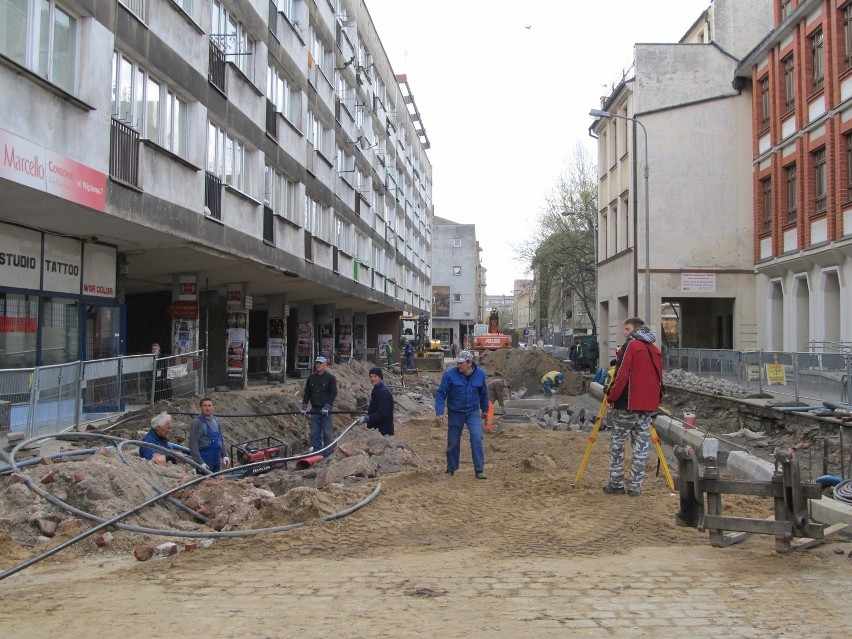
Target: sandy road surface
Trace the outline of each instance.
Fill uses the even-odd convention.
[[[599,491],[606,475],[606,435],[598,441],[581,487],[569,488],[586,445],[585,434],[547,431],[527,426],[508,427],[486,439],[488,481],[475,481],[466,443],[459,472],[452,478],[444,476],[444,433],[429,419],[417,419],[398,425],[396,434],[422,456],[433,472],[415,471],[384,478],[382,492],[371,505],[342,520],[313,524],[289,533],[235,541],[218,540],[208,549],[139,564],[129,555],[73,548],[0,583],[0,628],[6,637],[147,637],[164,632],[185,637],[707,637],[846,637],[852,620],[852,542],[835,542],[797,554],[777,556],[771,537],[755,536],[735,548],[710,548],[706,535],[673,525],[677,502],[661,480],[650,477],[641,497],[607,496]],[[726,503],[730,514],[763,518],[771,514],[770,502],[733,496]]]

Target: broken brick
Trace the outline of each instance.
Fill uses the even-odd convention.
[[[156,549],[152,545],[148,544],[140,544],[134,548],[133,553],[134,557],[139,561],[147,561],[156,553]]]

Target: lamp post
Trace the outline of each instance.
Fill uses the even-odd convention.
[[[644,319],[646,323],[651,323],[651,313],[650,290],[651,281],[650,262],[649,201],[649,192],[648,185],[649,177],[648,154],[648,137],[646,128],[638,119],[617,114],[607,111],[596,109],[591,109],[588,115],[595,118],[609,119],[614,118],[632,121],[642,129],[644,136],[644,153],[645,161],[643,174],[645,191],[644,197],[645,203],[645,315]]]

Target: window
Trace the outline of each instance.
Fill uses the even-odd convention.
[[[462,245],[462,240],[459,238],[454,238],[453,241],[453,247],[456,248],[460,248]]]
[[[813,214],[825,213],[827,201],[827,187],[826,156],[825,146],[813,152],[814,180],[814,209]]]
[[[786,219],[787,223],[794,223],[797,219],[797,171],[795,163],[785,168],[787,204],[787,215]]]
[[[148,72],[119,52],[115,50],[112,68],[112,117],[136,130],[140,135],[181,156],[186,155],[187,123],[187,103],[176,95],[167,85],[151,77]]]
[[[273,104],[276,111],[297,127],[301,124],[299,117],[300,109],[299,91],[293,90],[289,82],[284,78],[282,73],[275,67],[271,65],[268,67],[267,84],[267,97]]]
[[[66,91],[73,94],[76,79],[78,20],[53,0],[0,0],[0,52],[18,64],[27,68]]]
[[[759,80],[761,124],[760,125],[761,129],[769,127],[770,109],[769,80],[768,75]]]
[[[762,202],[763,232],[769,232],[772,228],[772,199],[771,178],[766,178],[761,180]]]
[[[846,164],[847,188],[847,201],[852,201],[852,133],[848,133],[844,135],[845,142]]]
[[[334,244],[342,253],[351,254],[352,250],[352,225],[339,217],[335,216],[334,225]]]
[[[783,22],[790,14],[792,10],[792,0],[781,0],[781,21]]]
[[[790,55],[783,60],[784,84],[784,109],[785,113],[792,111],[795,106],[795,68],[793,55]]]
[[[844,49],[844,68],[847,70],[852,68],[852,2],[843,8],[843,27]]]
[[[824,46],[822,29],[818,29],[811,38],[812,74],[812,87],[814,92],[822,89],[824,81]]]
[[[452,301],[455,302],[460,302],[462,301],[462,297],[460,293],[453,293],[452,296]]]
[[[458,265],[454,265],[456,266],[453,266],[453,275],[456,276],[460,276],[462,273],[462,267]]]
[[[239,190],[243,190],[246,179],[245,149],[242,143],[230,135],[223,129],[212,123],[208,123],[208,140],[207,171],[224,183]]]
[[[218,0],[213,0],[211,15],[211,29],[210,36],[211,40],[224,54],[227,60],[235,65],[249,80],[253,81],[253,63],[255,44],[254,40],[249,36],[244,27]]]
[[[143,20],[145,19],[145,0],[118,0],[122,4],[130,11],[138,17]]]

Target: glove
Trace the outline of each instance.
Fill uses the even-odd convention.
[[[222,467],[225,468],[229,468],[230,466],[230,458],[226,455],[222,460]]]
[[[360,417],[358,421],[359,424],[367,424],[368,422],[368,417],[369,416],[365,415],[361,417]]]
[[[308,404],[304,403],[303,403],[300,410],[301,414],[306,414],[308,409]]]
[[[327,404],[322,407],[321,414],[324,416],[328,416],[331,411],[331,404]]]

